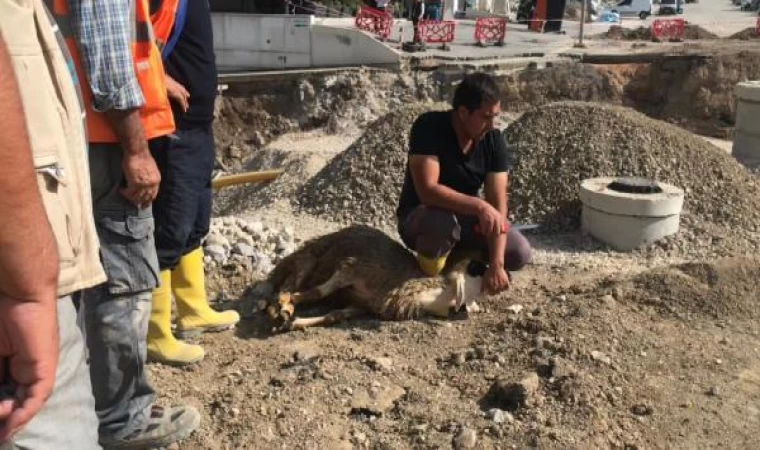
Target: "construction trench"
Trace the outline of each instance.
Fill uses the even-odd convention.
[[[382,322],[369,317],[333,327],[271,335],[263,310],[269,291],[262,281],[274,265],[308,239],[356,222],[373,225],[397,239],[393,212],[400,187],[410,124],[421,111],[446,108],[456,82],[470,66],[452,63],[396,70],[357,68],[224,78],[215,121],[218,173],[283,170],[274,180],[217,189],[212,230],[205,244],[208,289],[217,306],[239,310],[244,319],[235,331],[200,337],[207,354],[202,364],[182,369],[151,364],[149,371],[163,400],[181,399],[205,412],[201,428],[181,448],[226,449],[230,448],[379,449],[436,448],[754,448],[760,419],[760,354],[756,280],[760,274],[760,171],[737,162],[730,154],[736,120],[735,84],[760,77],[760,50],[741,44],[734,50],[688,52],[670,57],[561,59],[537,66],[492,68],[502,91],[503,113],[499,127],[515,152],[510,182],[510,220],[540,226],[527,235],[535,250],[534,263],[516,275],[510,291],[482,302],[483,312],[458,321]],[[641,176],[683,188],[678,231],[629,251],[619,251],[591,236],[581,223],[580,181],[600,176]],[[522,401],[500,401],[499,388],[510,383],[521,388]]]

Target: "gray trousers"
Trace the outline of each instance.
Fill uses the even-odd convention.
[[[89,155],[95,220],[101,246],[101,259],[108,278],[107,283],[82,293],[83,322],[90,361],[90,372],[97,414],[100,422],[99,432],[101,437],[120,439],[141,428],[149,416],[156,394],[146,377],[145,365],[147,358],[147,332],[151,309],[152,290],[159,284],[158,262],[154,242],[154,223],[151,208],[139,209],[120,196],[119,189],[125,185],[122,167],[122,151],[119,145],[90,145]]]
[[[478,222],[477,218],[473,216],[458,215],[450,211],[421,205],[417,207],[403,217],[398,218],[398,233],[407,247],[416,252],[430,258],[443,256],[453,252],[477,252],[486,263],[489,257],[489,248],[485,237],[474,230],[475,226]],[[510,227],[507,234],[507,245],[504,258],[505,269],[516,272],[532,261],[532,251],[529,241],[518,231]]]
[[[100,449],[97,432],[98,422],[95,412],[95,406],[90,383],[90,377],[86,363],[83,339],[77,324],[76,311],[69,296],[58,299],[58,320],[60,344],[59,360],[54,391],[40,412],[9,442],[0,445],[1,450],[22,449],[36,450],[45,449],[68,449],[87,450]]]

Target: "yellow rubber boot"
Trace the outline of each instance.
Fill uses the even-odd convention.
[[[433,277],[439,275],[445,267],[447,259],[447,256],[445,256],[434,258],[429,258],[422,255],[418,253],[417,258],[418,264],[421,270],[428,276]]]
[[[147,341],[148,360],[171,365],[183,365],[195,363],[202,360],[205,354],[203,348],[197,345],[188,344],[178,340],[173,336],[171,328],[171,307],[172,303],[171,288],[171,273],[168,269],[161,272],[161,285],[153,291],[152,302],[152,310],[149,325]]]
[[[198,335],[204,332],[210,332],[221,331],[229,329],[239,322],[240,318],[239,314],[234,311],[217,312],[210,307],[208,303],[205,288],[205,274],[203,262],[203,253],[201,248],[198,248],[182,257],[179,264],[172,272],[172,288],[178,308],[178,336],[185,337]]]

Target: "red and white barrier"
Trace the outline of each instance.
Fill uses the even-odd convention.
[[[666,41],[674,41],[678,42],[683,41],[685,29],[685,23],[684,19],[676,18],[678,19],[656,19],[652,24],[652,35],[654,40],[659,42]]]
[[[456,25],[456,21],[443,21],[439,22],[435,21],[424,20],[419,22],[418,26],[419,40],[431,44],[442,44],[442,48],[446,49],[448,48],[448,44],[454,41]]]
[[[489,43],[494,43],[499,46],[503,46],[505,37],[507,20],[505,18],[497,17],[487,17],[485,18],[479,18],[476,20],[475,35],[475,40],[478,45],[483,46]]]
[[[393,24],[393,18],[389,13],[380,11],[376,9],[364,6],[361,6],[355,19],[355,26],[359,29],[366,31],[373,34],[382,39],[388,39],[390,35]]]

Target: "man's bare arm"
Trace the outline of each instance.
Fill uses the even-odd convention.
[[[90,88],[93,93],[93,109],[104,112],[118,138],[124,153],[123,167],[128,188],[122,190],[123,195],[138,206],[145,206],[155,199],[160,181],[160,175],[149,150],[139,112],[145,101],[134,70],[131,39],[132,16],[134,3],[128,0],[71,0],[69,4],[72,14],[72,23]]]
[[[56,243],[50,227],[38,188],[24,114],[15,77],[5,45],[0,36],[0,106],[0,153],[0,209],[5,217],[0,223],[0,295],[24,301],[54,301],[56,296],[58,269],[58,259]]]
[[[485,197],[487,202],[495,208],[504,219],[506,224],[507,210],[507,198],[508,176],[506,172],[500,172],[496,173],[488,173],[485,184]],[[489,238],[490,264],[493,266],[504,267],[504,257],[506,249],[507,237],[507,233],[502,233],[493,235]]]
[[[0,209],[4,216],[0,224],[0,372],[10,376],[1,380],[3,384],[14,388],[11,398],[0,398],[0,442],[5,442],[27,424],[41,409],[53,390],[58,360],[57,285],[58,281],[58,254],[55,239],[49,223],[39,190],[18,86],[5,43],[0,35],[0,140]]]
[[[482,199],[460,193],[446,186],[439,184],[438,180],[440,172],[439,160],[435,156],[409,155],[409,165],[416,192],[423,204],[452,211],[459,214],[477,216],[481,214],[482,210],[486,205]]]

